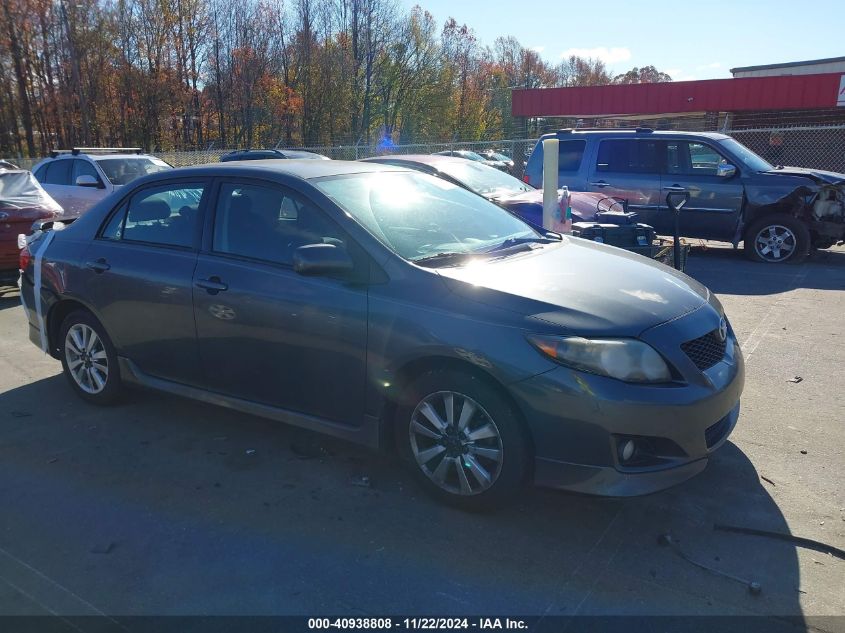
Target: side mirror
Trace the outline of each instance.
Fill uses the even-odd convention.
[[[719,177],[726,178],[730,178],[736,174],[736,168],[734,165],[727,163],[723,161],[718,164],[716,175]]]
[[[351,271],[354,266],[352,259],[343,247],[335,244],[325,243],[303,245],[294,250],[293,261],[294,270],[301,275],[326,275]]]
[[[93,176],[86,174],[84,174],[77,177],[75,182],[76,186],[98,188],[103,188],[99,180]]]

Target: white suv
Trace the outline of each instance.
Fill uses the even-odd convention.
[[[31,169],[42,187],[62,206],[65,216],[75,217],[83,213],[117,188],[122,187],[138,177],[173,168],[169,164],[158,158],[140,153],[140,148],[117,149],[113,148],[75,148],[71,150],[62,150],[51,152],[51,156],[41,161]]]

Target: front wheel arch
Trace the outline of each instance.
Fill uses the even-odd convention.
[[[467,510],[488,510],[500,507],[533,479],[533,448],[527,427],[519,409],[512,406],[506,390],[498,388],[475,372],[467,372],[448,367],[440,367],[418,374],[406,390],[407,396],[397,407],[397,414],[393,420],[397,453],[426,491],[445,503]],[[466,436],[458,426],[458,417],[464,419],[465,403],[449,428],[442,426],[450,414],[442,410],[423,416],[435,422],[430,429],[417,433],[412,427],[420,427],[415,410],[425,403],[436,401],[439,395],[450,407],[453,395],[458,403],[471,401],[473,405],[466,420]],[[489,466],[498,459],[498,468],[491,482]],[[495,438],[499,444],[477,445],[485,438]],[[414,439],[424,437],[424,450],[420,451]],[[441,459],[431,473],[431,461]],[[476,475],[475,483],[470,483],[469,471]],[[473,418],[473,411],[483,419]],[[419,457],[427,454],[426,458],[420,462]],[[453,471],[457,459],[458,469]],[[418,421],[411,426],[412,418]],[[479,432],[486,434],[474,437]],[[486,459],[492,462],[479,463]],[[499,454],[498,458],[490,452]]]
[[[410,360],[394,373],[395,378],[390,392],[384,399],[382,413],[382,446],[395,450],[396,442],[394,431],[397,412],[405,402],[408,389],[416,379],[428,372],[440,370],[452,370],[469,374],[482,381],[495,390],[504,398],[517,414],[532,456],[535,454],[534,439],[521,408],[505,385],[490,373],[468,361],[446,356],[434,356]]]

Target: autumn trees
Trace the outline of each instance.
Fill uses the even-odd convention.
[[[372,145],[387,137],[398,143],[497,138],[518,134],[510,115],[510,92],[513,88],[580,85],[669,79],[649,66],[612,78],[601,61],[572,58],[553,66],[511,37],[499,37],[490,48],[481,44],[470,27],[450,19],[441,24],[419,6],[408,11],[395,0],[4,0],[0,9],[0,154],[38,156],[54,148],[76,145],[141,146],[148,150],[299,145]]]

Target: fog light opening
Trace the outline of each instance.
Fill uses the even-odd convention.
[[[620,462],[625,463],[632,459],[636,452],[636,445],[634,441],[629,439],[622,443],[619,449]]]

